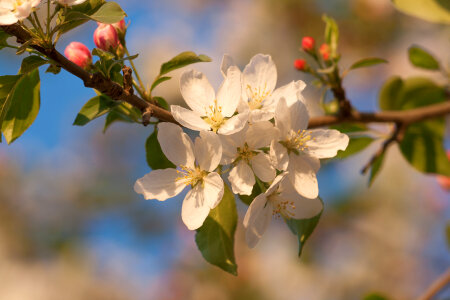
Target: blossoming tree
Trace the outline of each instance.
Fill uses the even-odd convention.
[[[338,41],[339,33],[338,26],[332,18],[325,16],[325,41],[318,48],[313,37],[304,37],[300,48],[307,59],[295,59],[294,67],[315,77],[317,87],[334,95],[331,101],[318,100],[326,113],[322,116],[310,117],[302,92],[306,84],[299,80],[281,84],[277,82],[277,68],[271,56],[256,53],[242,71],[226,53],[217,69],[224,76],[221,86],[215,91],[204,74],[194,70],[184,70],[179,83],[181,94],[187,106],[168,105],[165,98],[152,94],[155,87],[171,79],[169,72],[195,63],[212,61],[208,56],[185,52],[162,64],[158,75],[150,85],[144,84],[133,61],[138,55],[130,55],[126,41],[127,26],[124,20],[126,15],[117,3],[101,0],[0,0],[0,49],[15,49],[23,58],[18,74],[0,76],[0,129],[7,143],[12,143],[29,128],[38,114],[40,103],[40,67],[48,65],[46,72],[57,74],[63,69],[81,79],[87,87],[95,89],[97,95],[87,102],[75,118],[74,125],[82,126],[97,118],[105,116],[105,130],[113,123],[119,121],[153,126],[153,132],[146,142],[147,160],[152,171],[136,181],[134,190],[146,199],[164,201],[181,193],[185,188],[189,188],[181,208],[181,218],[188,229],[197,231],[195,240],[204,258],[209,262],[232,274],[237,274],[234,252],[234,233],[238,222],[235,201],[242,201],[249,206],[243,221],[248,247],[255,247],[274,216],[282,218],[293,233],[298,236],[300,254],[305,243],[318,223],[323,210],[316,176],[323,159],[344,158],[363,150],[375,140],[367,134],[370,123],[393,123],[393,130],[362,171],[370,173],[370,184],[380,171],[387,148],[396,142],[407,161],[419,171],[440,175],[440,180],[447,187],[450,165],[444,146],[444,116],[450,113],[448,71],[428,51],[416,46],[409,48],[409,59],[415,67],[444,72],[447,77],[447,85],[440,85],[427,78],[391,78],[381,88],[379,101],[380,111],[369,113],[357,111],[347,97],[342,82],[347,72],[387,62],[379,57],[359,60],[343,72],[339,65]],[[99,23],[93,35],[96,48],[91,51],[81,43],[74,41],[64,50],[65,57],[57,49],[58,41],[62,35],[88,21]],[[413,10],[403,1],[393,1],[400,10],[428,19],[426,12]],[[450,23],[448,10],[440,15],[438,22]],[[189,136],[184,129],[191,129]]]

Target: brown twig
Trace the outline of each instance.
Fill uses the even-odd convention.
[[[427,290],[426,290],[424,294],[419,297],[418,300],[432,300],[443,288],[448,287],[450,286],[450,267],[446,272],[436,279]]]
[[[133,86],[132,70],[131,68],[127,66],[123,66],[122,70],[123,74],[123,84],[124,92],[129,95],[131,95],[134,93]]]
[[[127,102],[139,109],[143,114],[143,124],[148,124],[150,117],[154,117],[162,121],[172,122],[178,124],[170,112],[133,94],[127,93],[125,88],[98,73],[91,74],[70,61],[53,47],[49,48],[35,43],[31,43],[30,47],[41,53],[70,73],[81,79],[86,87],[94,88],[116,100]],[[311,118],[309,122],[309,128],[322,127],[347,122],[372,123],[376,122],[381,123],[391,122],[396,123],[401,123],[406,125],[427,119],[446,115],[450,113],[450,101],[443,103],[405,111],[389,111],[370,113],[362,113],[352,109],[350,103],[345,95],[345,91],[342,87],[335,90],[337,94],[337,100],[341,99],[342,107],[343,112],[335,116],[323,116]],[[22,44],[31,39],[31,34],[18,24],[0,26],[5,32],[17,38],[17,42]]]

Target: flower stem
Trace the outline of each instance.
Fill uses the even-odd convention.
[[[139,74],[137,71],[137,69],[134,64],[133,60],[130,59],[129,61],[132,68],[135,76],[138,81],[139,84],[138,88],[136,85],[135,87],[143,98],[147,100],[145,86],[143,83]],[[125,52],[127,56],[130,56],[130,54],[127,47],[125,46],[124,45]]]

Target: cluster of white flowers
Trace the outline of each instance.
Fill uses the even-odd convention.
[[[0,25],[10,25],[27,18],[32,12],[34,8],[40,4],[41,0],[0,0]],[[77,5],[85,2],[87,0],[58,0],[56,1],[62,5],[68,6]]]
[[[242,73],[229,56],[224,56],[221,68],[224,80],[216,95],[208,80],[202,73],[191,70],[184,73],[180,81],[181,93],[190,110],[172,104],[171,110],[175,119],[182,125],[200,133],[194,144],[180,126],[170,123],[159,123],[158,128],[158,140],[166,157],[176,165],[177,169],[154,170],[136,182],[134,190],[148,199],[166,200],[179,194],[187,186],[191,187],[182,204],[182,220],[190,230],[201,227],[209,212],[219,204],[224,193],[224,183],[221,175],[228,174],[227,178],[234,194],[250,195],[257,180],[271,186],[266,191],[255,198],[250,205],[244,219],[247,243],[251,247],[255,246],[266,229],[273,215],[280,215],[285,218],[303,219],[315,216],[322,210],[322,203],[318,197],[318,185],[316,175],[320,167],[319,159],[335,157],[338,150],[345,150],[349,141],[348,136],[336,130],[323,129],[307,130],[309,116],[301,93],[305,86],[304,82],[296,81],[276,89],[277,73],[275,64],[269,55],[255,55]]]

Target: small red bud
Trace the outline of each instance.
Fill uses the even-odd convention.
[[[110,51],[111,47],[114,51],[119,45],[119,38],[115,28],[111,25],[101,24],[95,31],[93,37],[95,45],[99,48],[105,51]]]
[[[328,44],[325,43],[321,45],[319,49],[319,53],[323,56],[322,57],[325,61],[329,60],[330,52],[330,48]]]
[[[89,50],[84,44],[77,42],[71,42],[66,48],[64,52],[65,55],[68,59],[82,68],[87,69],[92,63],[92,56]]]
[[[308,52],[314,51],[315,43],[315,42],[314,38],[307,36],[308,37],[303,37],[302,42],[302,49]]]
[[[439,175],[441,176],[437,176],[437,180],[441,187],[446,190],[449,191],[450,191],[450,177]],[[447,157],[450,161],[450,150],[448,150],[447,153]]]
[[[306,61],[302,59],[296,59],[294,62],[294,66],[297,70],[301,71],[305,71],[307,67]]]

